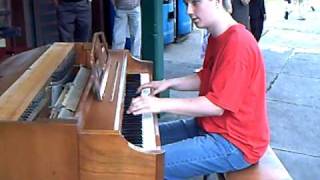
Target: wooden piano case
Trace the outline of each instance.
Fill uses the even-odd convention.
[[[55,43],[49,47],[38,48],[36,55],[26,51],[25,55],[29,53],[30,59],[22,61],[19,55],[11,57],[10,63],[0,65],[0,179],[13,180],[61,180],[79,180],[132,179],[163,179],[163,163],[164,155],[160,145],[158,126],[155,127],[157,134],[155,138],[158,148],[153,151],[146,151],[129,143],[121,134],[121,122],[123,111],[125,73],[143,72],[152,74],[152,64],[132,58],[128,51],[108,51],[108,76],[104,99],[98,102],[91,90],[95,80],[91,75],[82,94],[74,117],[66,119],[48,119],[49,104],[44,108],[34,121],[19,121],[20,117],[40,89],[46,88],[53,72],[70,54],[75,53],[75,67],[84,66],[90,69],[92,62],[91,43]]]

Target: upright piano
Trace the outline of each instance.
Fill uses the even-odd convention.
[[[7,180],[90,180],[123,179],[163,179],[163,169],[164,153],[161,148],[157,118],[154,114],[148,113],[137,116],[125,114],[132,97],[138,96],[136,90],[140,84],[152,80],[152,63],[134,58],[125,50],[108,50],[103,34],[99,33],[94,36],[92,43],[56,43],[19,54],[8,59],[0,64],[0,179]],[[139,95],[144,96],[150,94],[150,89],[146,89]]]

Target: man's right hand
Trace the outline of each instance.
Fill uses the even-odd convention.
[[[170,85],[168,81],[167,80],[163,80],[161,81],[152,81],[148,83],[143,84],[138,88],[137,92],[140,93],[143,89],[148,88],[154,89],[153,90],[151,95],[155,95],[164,91],[170,88]]]

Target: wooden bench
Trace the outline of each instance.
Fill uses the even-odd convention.
[[[218,174],[218,179],[221,180],[292,180],[292,178],[287,171],[270,146],[269,146],[266,152],[259,162],[256,164],[248,168],[238,171],[222,174]]]

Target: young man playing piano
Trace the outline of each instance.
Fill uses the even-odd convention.
[[[199,90],[199,97],[182,99],[168,98],[158,98],[154,96],[138,97],[133,99],[127,113],[139,114],[147,112],[166,112],[194,116],[195,120],[182,120],[161,124],[160,129],[161,140],[165,151],[165,179],[183,179],[218,172],[226,172],[239,170],[248,167],[257,162],[264,153],[269,143],[269,131],[266,113],[265,90],[265,72],[263,58],[256,41],[249,31],[242,25],[236,23],[224,8],[224,0],[184,0],[188,7],[188,12],[194,23],[200,28],[206,28],[210,33],[203,68],[199,73],[184,77],[159,81],[154,81],[143,85],[138,89],[153,88],[153,95],[168,89],[181,90]]]

